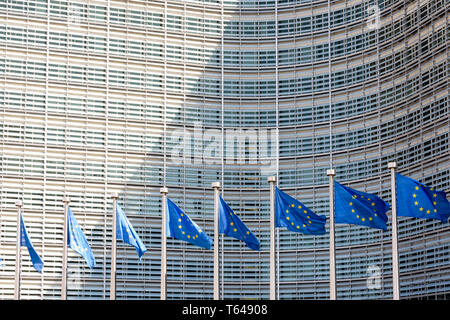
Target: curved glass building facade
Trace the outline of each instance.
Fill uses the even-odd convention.
[[[117,299],[160,299],[161,186],[168,186],[169,195],[208,235],[213,236],[213,181],[222,182],[222,196],[261,241],[261,251],[253,251],[237,240],[221,237],[221,286],[224,299],[269,299],[269,175],[276,175],[278,186],[319,214],[328,215],[328,179],[326,169],[335,167],[337,181],[390,201],[389,161],[397,161],[398,172],[450,193],[449,26],[450,3],[446,0],[327,0],[188,0],[184,1],[0,0],[0,257],[5,265],[0,268],[0,299],[12,299],[14,290],[16,199],[24,201],[23,216],[35,248],[45,263],[42,274],[34,271],[25,250],[22,256],[22,299],[59,299],[61,292],[63,195],[70,195],[72,209],[93,250],[98,265],[91,271],[81,257],[69,250],[68,299],[109,299],[112,203],[111,192],[120,192],[119,202],[148,250],[140,262],[134,248],[119,242],[117,252]],[[352,225],[336,225],[337,299],[390,299],[392,295],[391,221],[386,232]],[[400,298],[450,298],[450,226],[437,221],[399,217]],[[329,236],[310,236],[277,230],[277,269],[279,299],[329,299]],[[213,252],[176,240],[168,239],[167,299],[211,299],[213,295]]]

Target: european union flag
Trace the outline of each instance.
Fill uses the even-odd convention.
[[[256,250],[260,250],[260,244],[258,240],[254,235],[226,203],[220,195],[219,197],[220,201],[219,206],[219,233],[226,235],[245,242],[250,249]]]
[[[397,216],[406,216],[420,218],[434,219],[441,220],[444,224],[450,215],[450,203],[446,198],[446,193],[443,191],[438,191],[421,183],[411,178],[396,173]]]
[[[92,251],[77,221],[69,206],[68,208],[68,243],[69,247],[82,256],[86,261],[89,267],[89,268],[93,269],[95,265],[95,259],[93,255]]]
[[[212,241],[208,235],[204,233],[198,225],[193,221],[174,203],[167,197],[167,212],[166,235],[168,237],[173,237],[182,240],[186,241],[192,244],[206,249],[210,249],[212,245]]]
[[[116,238],[121,240],[135,247],[137,252],[140,260],[141,257],[147,250],[145,246],[126,217],[124,212],[117,203],[116,217],[117,221],[116,226]]]
[[[33,266],[40,273],[43,267],[43,263],[40,257],[36,252],[34,248],[27,232],[26,227],[23,220],[22,213],[20,213],[20,229],[21,233],[20,238],[21,246],[26,246],[28,250]]]
[[[299,201],[283,192],[276,186],[275,198],[276,198],[275,223],[275,227],[285,227],[290,231],[313,235],[321,235],[326,233],[325,226],[327,220],[326,216],[318,216]]]
[[[389,209],[390,205],[380,198],[374,195],[356,190],[342,185],[336,181],[334,183],[335,211],[335,223],[352,224],[381,229],[386,231],[387,227],[386,223],[388,219],[386,213]]]

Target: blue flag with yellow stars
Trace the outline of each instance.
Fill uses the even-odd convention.
[[[334,181],[335,213],[335,223],[360,225],[363,226],[380,229],[386,231],[387,227],[386,223],[388,219],[386,212],[390,209],[390,205],[380,198],[372,194],[365,193],[342,185],[336,181]]]
[[[26,227],[23,220],[22,213],[20,213],[20,238],[21,246],[26,246],[28,250],[33,266],[40,273],[43,267],[43,263],[40,257],[36,252],[34,248],[27,232]]]
[[[69,206],[68,209],[68,246],[73,250],[82,256],[86,261],[90,269],[93,269],[95,265],[95,259],[93,255],[92,251],[77,221]]]
[[[202,231],[200,227],[193,221],[173,202],[167,197],[167,212],[166,235],[167,237],[171,237],[188,242],[192,244],[206,249],[210,249],[212,245],[212,241],[210,237]]]
[[[441,220],[444,224],[450,215],[450,203],[446,198],[446,193],[443,191],[438,191],[419,182],[411,178],[396,173],[397,216],[406,216],[419,218],[434,219]]]
[[[116,218],[116,239],[120,239],[124,242],[129,244],[135,247],[137,252],[140,260],[141,257],[147,250],[145,246],[137,234],[132,226],[129,222],[124,212],[117,203]]]
[[[276,186],[275,199],[276,199],[275,222],[275,227],[286,227],[289,231],[298,232],[311,235],[321,235],[326,233],[325,226],[327,218],[323,215],[319,216],[317,215],[299,201],[283,192]]]
[[[220,195],[219,197],[220,201],[219,206],[219,233],[226,235],[245,242],[250,249],[256,250],[260,250],[260,244],[258,240],[254,235],[226,203]]]

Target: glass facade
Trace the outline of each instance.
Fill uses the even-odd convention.
[[[148,250],[140,262],[134,248],[118,242],[117,299],[160,299],[161,186],[168,186],[169,195],[208,235],[213,236],[213,181],[222,182],[222,196],[261,241],[261,251],[252,251],[233,238],[221,238],[221,277],[223,299],[269,299],[269,187],[266,176],[277,175],[279,187],[318,213],[328,215],[328,178],[325,171],[332,165],[337,171],[336,180],[359,190],[376,194],[390,203],[389,161],[397,161],[399,172],[450,193],[449,16],[450,3],[446,0],[315,0],[173,0],[167,1],[83,0],[0,0],[0,256],[6,265],[0,268],[0,299],[12,299],[14,288],[16,213],[15,200],[24,201],[24,219],[35,248],[44,261],[43,273],[35,272],[24,250],[22,258],[22,299],[59,299],[62,262],[63,195],[69,194],[71,207],[93,250],[98,265],[91,271],[80,257],[69,250],[68,299],[109,299],[112,192],[120,192],[119,202]],[[337,299],[388,299],[392,297],[391,222],[386,232],[348,225],[336,225]],[[400,286],[402,298],[448,298],[450,294],[450,227],[437,221],[399,217]],[[328,235],[316,237],[277,230],[279,299],[329,299],[329,266]],[[167,299],[211,299],[213,295],[213,252],[169,238]],[[224,144],[230,132],[238,142],[228,154]],[[370,23],[374,6],[380,16],[375,29]],[[266,137],[254,146],[248,138],[253,134]],[[380,281],[376,288],[369,286],[367,280],[375,275]]]

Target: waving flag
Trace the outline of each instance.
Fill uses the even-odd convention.
[[[299,201],[285,193],[276,186],[275,195],[276,202],[275,219],[275,227],[285,227],[290,231],[313,235],[321,235],[326,233],[325,226],[327,218],[324,216],[318,216]]]
[[[219,233],[221,233],[245,242],[250,249],[256,250],[260,250],[260,244],[258,240],[254,235],[226,203],[220,195],[219,197],[220,200],[219,205]]]
[[[419,218],[434,219],[441,220],[444,224],[450,215],[450,202],[446,199],[446,195],[444,191],[439,191],[425,185],[420,182],[408,177],[406,177],[396,173],[397,216],[406,216]]]
[[[69,206],[68,209],[68,246],[83,257],[86,261],[89,267],[89,268],[93,269],[95,265],[95,259],[93,255],[92,251],[77,221]]]
[[[167,197],[167,213],[166,236],[175,238],[186,241],[192,244],[206,249],[210,249],[212,245],[212,241],[210,237],[202,231],[200,227],[193,221],[173,202]]]
[[[116,231],[116,238],[135,247],[137,252],[140,260],[141,257],[147,250],[145,246],[141,240],[128,220],[124,212],[117,203],[116,220],[117,218]]]
[[[360,225],[368,227],[381,229],[386,231],[387,227],[386,223],[388,219],[386,213],[389,209],[390,205],[380,198],[372,194],[362,192],[342,185],[336,181],[334,181],[335,211],[335,223]]]
[[[27,247],[33,266],[40,273],[43,267],[43,263],[40,257],[36,252],[34,248],[27,232],[26,227],[23,220],[22,213],[20,213],[20,227],[21,231],[20,234],[21,240],[20,238],[21,246]]]

